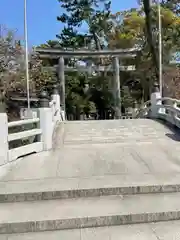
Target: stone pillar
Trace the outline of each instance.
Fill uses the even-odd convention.
[[[120,72],[119,63],[119,59],[120,58],[116,57],[114,59],[114,72],[115,70],[114,75],[114,91],[115,107],[115,118],[117,119],[121,118],[121,99],[120,82]]]
[[[62,110],[64,113],[65,116],[65,107],[66,109],[65,104],[65,82],[64,67],[64,58],[62,57],[60,57],[59,62],[58,75],[60,82],[60,98],[62,109]]]
[[[53,129],[52,112],[50,107],[49,106],[49,102],[48,95],[46,91],[42,91],[40,95],[40,105],[39,112],[40,124],[40,128],[42,131],[42,133],[40,137],[43,144],[43,150],[46,151],[52,149],[52,141]]]
[[[55,85],[53,87],[53,92],[51,97],[53,98],[51,99],[55,101],[55,111],[57,111],[57,120],[60,120],[61,109],[60,104],[60,97],[58,87],[59,86]]]
[[[161,94],[159,88],[159,86],[157,82],[155,82],[152,90],[151,97],[151,108],[150,117],[153,118],[158,118],[158,113],[160,109],[159,106],[160,105],[162,104],[161,98]]]

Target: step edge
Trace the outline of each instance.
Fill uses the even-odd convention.
[[[110,187],[88,188],[66,189],[68,190],[53,190],[22,192],[15,192],[7,193],[9,192],[0,193],[0,203],[11,202],[35,201],[45,200],[66,199],[74,198],[87,197],[109,196],[112,195],[127,195],[144,194],[173,193],[180,192],[180,184],[166,184],[162,185],[158,184],[153,184],[155,185],[144,185],[128,186]]]
[[[0,223],[0,234],[24,233],[31,232],[54,231],[56,230],[75,229],[91,227],[97,227],[110,226],[119,225],[132,224],[145,223],[158,222],[167,221],[180,220],[180,209],[179,211],[155,212],[141,213],[131,214],[127,214],[119,215],[121,214],[90,217],[68,218],[64,219],[42,220],[35,221],[13,222],[8,222]]]

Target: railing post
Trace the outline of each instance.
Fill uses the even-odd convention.
[[[41,140],[43,143],[43,150],[48,150],[52,149],[52,137],[53,131],[52,116],[52,112],[50,107],[49,106],[49,97],[47,92],[46,91],[42,91],[40,95],[40,104],[39,113],[40,123],[40,127],[42,131]]]
[[[8,136],[8,119],[7,115],[5,111],[6,110],[5,105],[4,99],[0,90],[0,126],[1,130],[0,135],[1,133],[0,142],[0,165],[6,164],[8,162],[9,154]]]
[[[55,110],[57,113],[56,118],[57,116],[57,120],[60,120],[60,113],[61,109],[60,104],[60,95],[58,90],[58,86],[56,85],[54,85],[53,88],[53,92],[51,97],[53,98],[51,99],[55,101]]]
[[[163,104],[162,103],[161,98],[161,94],[160,92],[158,83],[155,82],[153,88],[153,90],[151,94],[151,110],[150,117],[153,118],[157,118],[158,116],[159,109],[159,105]]]
[[[0,142],[0,165],[6,164],[8,162],[9,152],[8,154],[9,149],[8,142],[8,121],[7,114],[5,113],[0,113],[0,125],[1,131],[0,135],[1,133]]]

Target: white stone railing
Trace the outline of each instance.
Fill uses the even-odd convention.
[[[151,100],[148,101],[144,104],[142,106],[138,111],[136,115],[136,118],[140,118],[147,117],[151,118],[164,120],[180,128],[180,100],[166,97],[162,98],[160,94],[160,92],[156,91],[151,94]]]
[[[0,113],[0,126],[1,130],[0,147],[0,165],[3,165],[20,157],[27,155],[27,154],[50,150],[52,149],[53,141],[53,133],[58,122],[63,121],[63,114],[61,113],[60,102],[60,95],[56,93],[52,95],[51,103],[45,96],[41,97],[40,104],[40,108],[36,109],[36,117],[34,117],[30,109],[29,116],[22,120],[10,122],[8,122],[8,118],[6,113]],[[28,140],[28,144],[17,147],[13,147],[13,141],[19,141]],[[18,130],[12,128],[19,128]],[[15,131],[11,130],[17,130]]]
[[[162,98],[156,101],[158,102],[157,109],[157,113],[155,113],[155,116],[157,116],[157,118],[164,120],[178,127],[180,127],[180,100],[169,98]]]
[[[8,136],[7,135],[8,140],[8,144],[7,143],[3,143],[7,145],[6,148],[8,152],[7,156],[8,158],[8,162],[17,159],[18,157],[26,155],[30,153],[43,151],[42,131],[42,130],[40,127],[40,118],[35,118],[33,119],[29,119],[25,120],[15,121],[7,123],[8,128],[8,132],[12,129],[12,128],[21,126],[22,127],[35,124],[37,126],[36,127],[28,130],[16,132],[14,133],[8,133]],[[25,139],[27,139],[31,137],[34,137],[37,136],[38,141],[33,143],[28,144],[20,147],[9,149],[8,145],[12,142],[13,141]]]

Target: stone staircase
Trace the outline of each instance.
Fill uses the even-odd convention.
[[[63,177],[28,180],[21,180],[4,182],[0,182],[0,239],[4,240],[61,239],[77,239],[81,240],[90,239],[106,239],[110,240],[115,239],[166,239],[160,237],[155,230],[160,228],[158,224],[167,229],[172,223],[176,226],[176,230],[180,232],[180,221],[173,222],[180,219],[180,176],[178,166],[180,163],[180,158],[176,159],[177,171],[172,172],[172,163],[169,163],[169,172],[153,172],[137,174],[131,172],[120,174],[121,173],[87,176],[78,176],[70,178]],[[91,147],[93,152],[97,147],[102,154],[109,146],[110,150],[116,142],[118,148],[126,147],[130,150],[132,146],[136,148],[138,143],[142,147],[152,146],[147,141],[153,141],[155,145],[159,144],[160,148],[168,148],[170,141],[173,145],[174,149],[178,149],[178,143],[164,136],[170,130],[161,124],[150,120],[120,120],[122,121],[65,123],[64,128],[63,144],[56,153],[65,151],[69,152],[73,148],[79,152],[83,152],[84,147]],[[112,170],[112,165],[116,168],[122,164],[121,157],[111,155],[113,163],[107,162]],[[76,156],[72,153],[72,160],[69,155],[65,155],[65,161],[69,161],[75,164],[75,160],[73,160]],[[93,160],[97,165],[102,160],[100,155],[98,159]],[[148,167],[153,164],[145,160],[143,164]],[[171,227],[170,230],[175,233],[175,227]],[[74,171],[76,171],[78,166],[74,165]],[[65,162],[61,167],[65,169]],[[160,160],[157,152],[157,161]],[[176,239],[171,236],[169,239]],[[82,160],[86,161],[86,157]],[[163,170],[163,162],[161,166]],[[142,238],[138,237],[142,234]]]
[[[39,191],[33,191],[33,183],[29,184],[23,183],[24,184],[14,183],[13,188],[18,184],[19,191],[10,192],[10,185],[9,192],[1,193],[0,200],[1,200],[0,209],[0,234],[22,233],[41,232],[45,237],[45,231],[55,231],[69,229],[91,228],[121,225],[129,224],[146,223],[176,220],[180,220],[180,184],[173,184],[135,185],[128,185],[105,187],[97,187],[84,189],[62,189],[62,181],[56,182],[56,187],[54,180],[46,180],[45,182],[41,182],[39,186]],[[48,183],[53,189],[47,190]],[[24,193],[20,191],[20,187],[24,188]],[[25,191],[26,186],[29,191]]]

